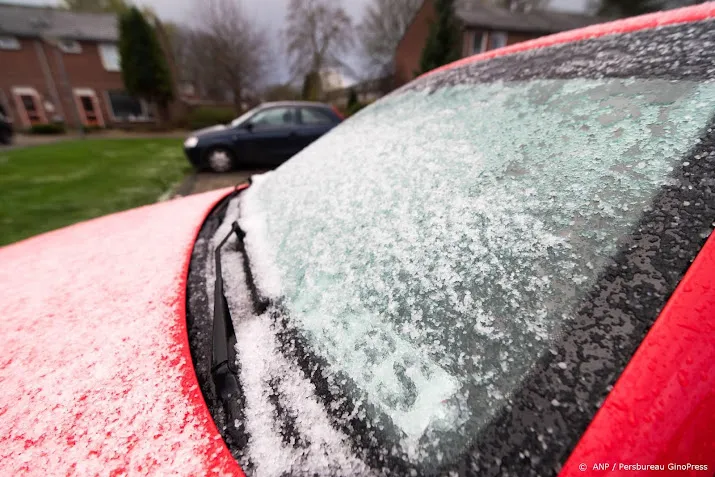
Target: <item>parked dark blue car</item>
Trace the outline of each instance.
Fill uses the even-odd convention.
[[[281,164],[334,127],[342,121],[341,115],[329,105],[309,102],[275,102],[265,103],[237,118],[228,125],[219,125],[192,133],[184,142],[184,150],[190,162],[198,169],[207,169],[217,172],[225,172],[243,165],[275,166]]]

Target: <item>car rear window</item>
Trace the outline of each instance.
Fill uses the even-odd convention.
[[[364,399],[371,413],[387,416],[392,424],[392,443],[413,463],[429,466],[462,453],[472,437],[506,405],[510,395],[574,314],[580,299],[609,264],[622,238],[629,233],[687,151],[694,145],[715,109],[715,84],[708,82],[632,79],[518,81],[447,87],[431,92],[412,90],[385,100],[358,116],[279,169],[256,180],[241,202],[242,223],[258,289],[271,299],[282,299],[292,324],[331,371],[352,381],[356,399]]]
[[[310,125],[318,125],[333,124],[335,121],[331,115],[326,111],[321,110],[317,108],[300,108],[301,118],[303,124]]]

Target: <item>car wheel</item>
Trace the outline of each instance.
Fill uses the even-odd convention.
[[[210,170],[218,173],[230,171],[233,167],[233,154],[228,149],[222,148],[214,148],[209,151],[207,155],[207,162]]]
[[[10,132],[6,131],[0,131],[0,144],[8,145],[11,144],[12,140],[12,136]]]

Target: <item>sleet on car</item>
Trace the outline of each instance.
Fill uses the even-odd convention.
[[[275,170],[234,188],[171,201],[79,224],[0,249],[0,475],[78,475],[441,476],[649,475],[654,470],[711,477],[715,463],[715,320],[715,160],[715,5],[711,4],[571,32],[472,58],[422,76],[345,121]]]
[[[715,85],[710,54],[702,46],[715,40],[711,21],[611,36],[470,63],[425,76],[380,101],[274,172],[253,178],[251,186],[225,205],[195,253],[207,276],[196,279],[195,292],[213,296],[216,274],[212,260],[199,259],[229,237],[222,251],[222,279],[233,331],[236,386],[223,415],[228,443],[243,468],[258,475],[354,475],[386,473],[392,475],[548,475],[561,467],[713,227],[715,211],[710,189]]]

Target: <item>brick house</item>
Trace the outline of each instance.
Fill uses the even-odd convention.
[[[76,128],[80,123],[87,127],[103,127],[143,121],[153,121],[150,109],[146,103],[131,97],[124,91],[119,62],[117,16],[112,14],[79,13],[47,8],[0,4],[0,101],[19,130],[35,125],[61,121]]]
[[[462,41],[462,57],[464,57],[550,34],[579,28],[607,20],[591,16],[549,11],[518,12],[481,4],[478,0],[464,0],[457,3],[455,14],[461,25]],[[395,54],[395,86],[400,86],[412,80],[419,69],[421,54],[429,33],[430,25],[436,18],[434,7],[434,0],[425,0],[397,47]]]

